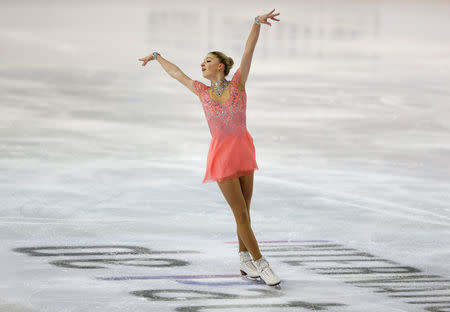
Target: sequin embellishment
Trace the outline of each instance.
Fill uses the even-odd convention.
[[[246,126],[246,92],[238,87],[240,76],[240,70],[238,69],[230,83],[230,96],[228,100],[222,103],[212,100],[209,94],[209,87],[198,81],[194,81],[194,87],[198,92],[212,136],[218,139],[231,135],[240,136],[245,132]]]

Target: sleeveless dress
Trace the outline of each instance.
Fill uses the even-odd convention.
[[[200,99],[207,120],[211,135],[212,136],[208,153],[207,160],[206,170],[203,183],[218,181],[219,182],[249,174],[255,170],[259,169],[255,157],[255,149],[252,137],[248,131],[246,125],[246,91],[238,88],[241,78],[239,67],[230,82],[230,98],[222,104],[211,99],[209,92],[210,87],[197,80],[192,80],[193,87]]]

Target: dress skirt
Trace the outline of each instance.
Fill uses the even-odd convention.
[[[204,183],[227,180],[250,174],[255,170],[259,169],[255,157],[255,148],[252,137],[246,128],[242,136],[229,136],[219,140],[214,137],[212,137],[208,153],[207,160],[206,170],[203,182]]]

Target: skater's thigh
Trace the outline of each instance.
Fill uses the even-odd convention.
[[[232,210],[236,220],[239,223],[248,223],[249,220],[248,215],[245,199],[243,195],[240,183],[239,178],[235,178],[219,182],[217,182],[225,198]]]
[[[249,208],[252,196],[253,188],[253,181],[254,173],[252,172],[251,174],[239,177],[240,182],[243,195],[247,205],[247,208]]]

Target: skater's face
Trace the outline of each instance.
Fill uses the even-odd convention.
[[[220,63],[220,62],[219,58],[215,55],[210,53],[206,55],[206,56],[201,64],[202,71],[203,77],[207,78],[210,77],[215,77],[221,71],[223,72],[224,68],[224,64]]]

